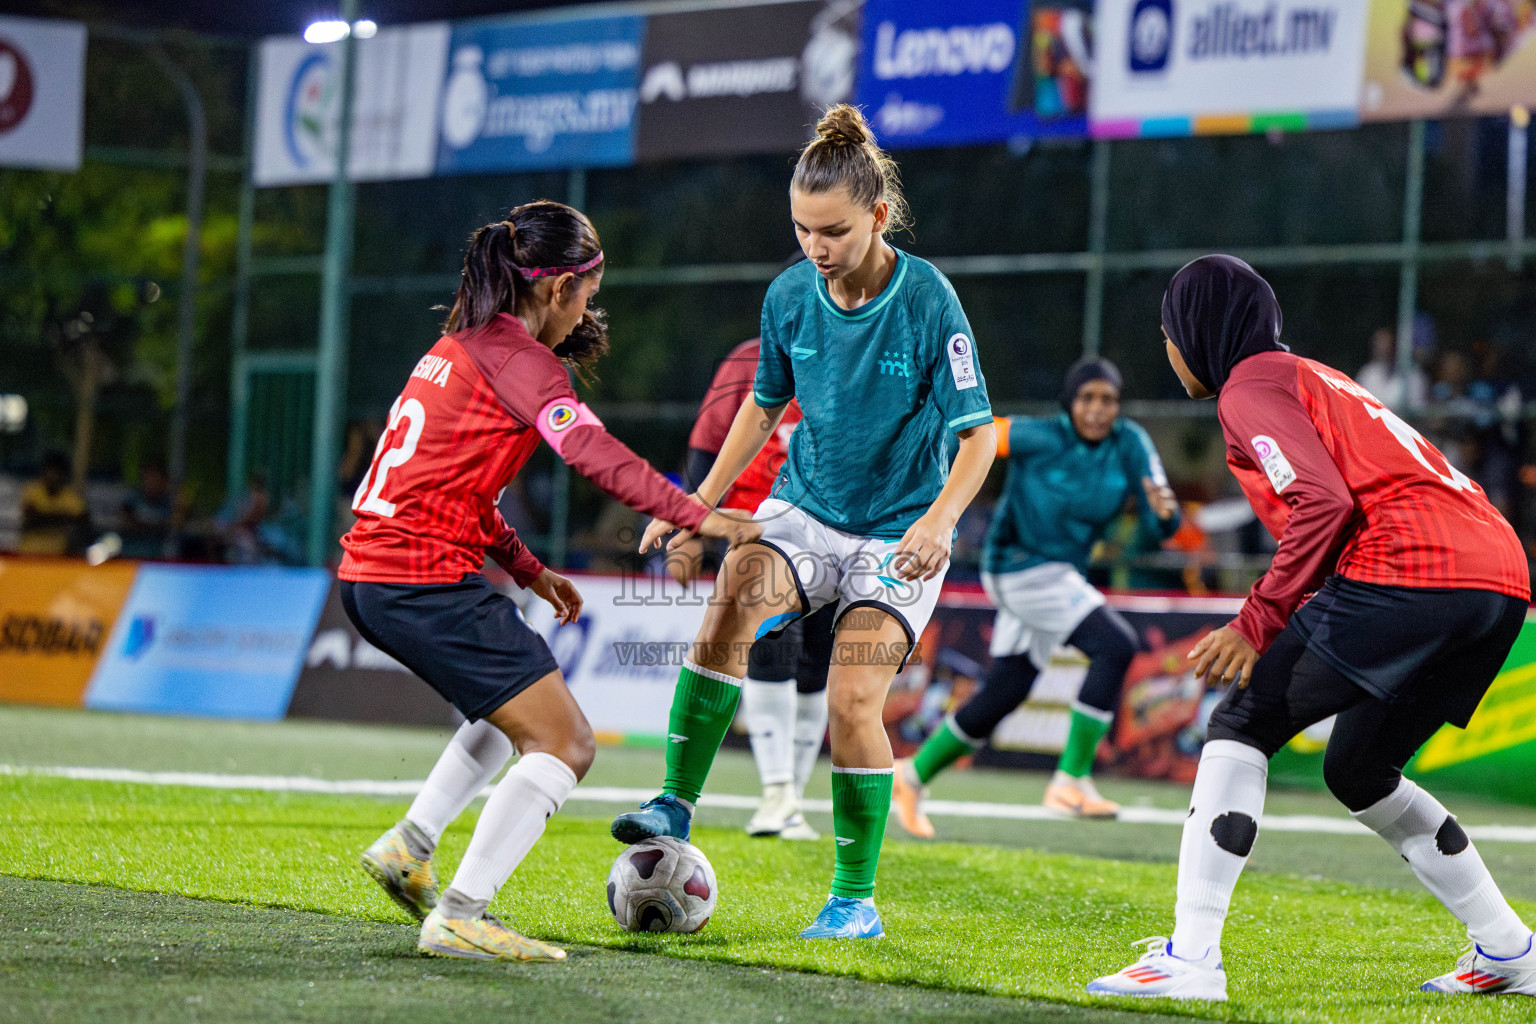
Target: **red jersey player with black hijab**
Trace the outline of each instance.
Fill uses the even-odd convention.
[[[1227,989],[1219,945],[1230,897],[1258,833],[1270,757],[1302,729],[1337,714],[1325,757],[1325,782],[1356,819],[1390,843],[1429,891],[1466,927],[1471,943],[1452,971],[1420,986],[1434,992],[1536,995],[1536,958],[1531,931],[1508,905],[1465,832],[1435,798],[1402,776],[1402,768],[1425,741],[1446,723],[1463,727],[1503,664],[1524,620],[1531,591],[1521,543],[1478,486],[1372,394],[1332,367],[1293,354],[1280,342],[1281,312],[1270,285],[1243,261],[1218,254],[1197,259],[1175,274],[1162,302],[1168,360],[1193,399],[1216,397],[1230,466],[1258,515],[1280,544],[1269,569],[1254,585],[1237,619],[1203,638],[1191,653],[1197,675],[1234,683],[1212,714],[1181,843],[1173,938],[1154,940],[1137,964],[1089,984],[1089,992],[1224,1001]]]
[[[467,718],[401,821],[365,851],[362,864],[396,902],[423,922],[418,947],[429,954],[477,959],[560,960],[566,954],[556,947],[522,936],[484,911],[593,761],[594,737],[545,642],[523,622],[515,606],[479,573],[488,555],[555,609],[562,622],[575,621],[583,600],[571,582],[543,566],[499,515],[495,500],[543,439],[565,461],[616,499],[653,516],[681,517],[707,535],[743,542],[757,537],[759,526],[732,521],[684,494],[612,436],[574,393],[566,367],[590,363],[609,348],[604,320],[588,306],[600,283],[603,256],[596,233],[581,212],[545,200],[515,208],[506,220],[477,230],[470,242],[457,295],[442,337],[410,374],[353,502],[358,522],[342,541],[346,553],[340,569],[343,607],[363,636],[429,682]],[[490,795],[451,886],[439,898],[431,858],[441,832],[498,773],[516,750],[521,756]]]

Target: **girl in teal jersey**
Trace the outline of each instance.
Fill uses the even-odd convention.
[[[932,613],[949,560],[955,523],[986,477],[997,443],[970,327],[949,282],[929,263],[889,246],[884,237],[905,219],[894,163],[878,148],[858,110],[841,104],[827,112],[797,163],[789,194],[794,229],[807,259],[779,275],[765,298],[754,400],[744,404],[698,496],[712,507],[765,443],[792,397],[804,413],[771,496],[758,508],[762,541],[735,547],[726,557],[691,656],[682,667],[670,717],[666,780],[661,795],[613,822],[613,836],[627,844],[658,836],[687,837],[693,808],[737,705],[750,642],[828,604],[837,604],[836,645],[828,681],[836,861],[830,897],[803,938],[873,938],[884,933],[871,896],[892,790],[892,754],[881,718],[886,692]],[[654,520],[640,542],[644,552],[675,526]],[[952,466],[946,458],[945,439],[952,431],[960,440]]]
[[[1072,710],[1067,740],[1043,803],[1050,809],[1074,818],[1114,818],[1120,807],[1099,795],[1090,777],[1096,748],[1110,726],[1128,668],[1141,643],[1133,629],[1084,578],[1091,550],[1133,497],[1138,504],[1143,535],[1167,539],[1180,527],[1178,506],[1150,437],[1140,425],[1120,417],[1121,373],[1108,359],[1083,358],[1068,371],[1057,416],[1000,420],[999,455],[1008,460],[1008,472],[983,551],[983,584],[998,610],[990,650],[993,661],[983,688],[931,735],[913,758],[897,766],[894,797],[898,820],[909,833],[931,839],[935,829],[921,808],[925,787],[938,773],[985,742],[1002,719],[1026,699],[1038,673],[1048,666],[1056,648],[1069,644],[1091,660]]]

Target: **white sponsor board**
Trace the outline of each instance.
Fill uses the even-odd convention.
[[[585,602],[578,621],[570,625],[557,624],[550,605],[534,597],[527,609],[527,622],[547,640],[575,697],[596,732],[661,738],[667,734],[669,712],[681,662],[696,636],[712,589],[710,580],[701,581],[695,589],[685,591],[669,578],[571,575]]]
[[[78,23],[18,17],[0,17],[0,165],[51,170],[77,170],[82,159],[82,130],[86,28]]]
[[[1368,11],[1361,0],[1099,0],[1096,9],[1097,60],[1090,106],[1094,134],[1101,137],[1183,134],[1264,129],[1264,116],[1292,116],[1295,128],[1343,126],[1357,121],[1356,106],[1362,80]]]
[[[425,177],[433,174],[436,158],[439,97],[445,73],[450,29],[447,23],[431,23],[380,30],[373,38],[357,41],[349,167],[353,180],[387,180]],[[328,181],[334,176],[340,113],[340,82],[337,72],[342,44],[311,45],[296,37],[269,38],[261,44],[255,182],[264,186]]]

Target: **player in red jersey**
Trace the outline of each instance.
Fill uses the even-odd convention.
[[[1280,547],[1233,622],[1207,635],[1191,652],[1196,675],[1235,683],[1212,714],[1180,847],[1175,930],[1127,970],[1089,983],[1089,992],[1225,1000],[1226,984],[1219,944],[1232,892],[1258,833],[1270,757],[1302,729],[1337,714],[1323,765],[1327,786],[1355,817],[1390,843],[1431,893],[1466,926],[1471,944],[1452,972],[1423,984],[1424,991],[1536,994],[1536,958],[1531,931],[1510,908],[1463,829],[1435,798],[1402,776],[1402,768],[1424,742],[1447,722],[1463,728],[1506,658],[1526,616],[1530,593],[1528,569],[1519,540],[1479,487],[1376,398],[1338,370],[1291,353],[1280,341],[1281,312],[1270,286],[1247,264],[1229,256],[1207,256],[1182,268],[1171,281],[1161,306],[1168,358],[1191,398],[1216,397],[1230,467]]]
[[[782,632],[757,639],[750,649],[746,675],[742,681],[741,704],[764,794],[745,828],[749,835],[808,841],[820,836],[806,821],[800,806],[806,786],[822,746],[828,719],[825,691],[834,642],[835,608],[828,606],[790,624]],[[717,368],[689,437],[686,473],[689,490],[696,490],[706,479],[743,404],[751,399],[761,340],[755,338],[734,347]],[[753,513],[768,496],[787,457],[789,439],[802,415],[798,402],[792,400],[762,449],[722,497],[720,507]],[[695,578],[703,567],[703,545],[694,538],[669,554],[668,567],[681,584]]]
[[[594,737],[545,642],[524,623],[515,606],[480,574],[488,554],[571,623],[580,613],[582,598],[570,581],[543,566],[500,516],[496,498],[544,439],[564,461],[616,499],[640,511],[697,524],[701,533],[738,542],[755,539],[761,528],[731,520],[681,492],[611,435],[575,394],[566,368],[588,364],[608,350],[605,322],[589,305],[600,283],[603,256],[596,233],[583,214],[563,204],[541,201],[516,208],[505,221],[483,227],[471,239],[457,295],[442,337],[417,365],[393,407],[371,464],[353,499],[358,522],[342,541],[346,553],[339,571],[344,609],[365,638],[415,671],[467,717],[402,820],[363,853],[363,866],[401,906],[423,921],[418,947],[425,953],[474,959],[563,960],[562,949],[519,935],[484,909],[530,849],[593,760]],[[498,773],[516,750],[521,756],[490,795],[451,886],[438,898],[431,857],[442,831]]]

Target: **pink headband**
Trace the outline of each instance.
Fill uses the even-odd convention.
[[[593,269],[603,262],[604,254],[600,249],[597,254],[590,259],[578,265],[554,267],[536,267],[532,268],[516,267],[521,277],[526,280],[557,276],[565,273],[582,274]]]

